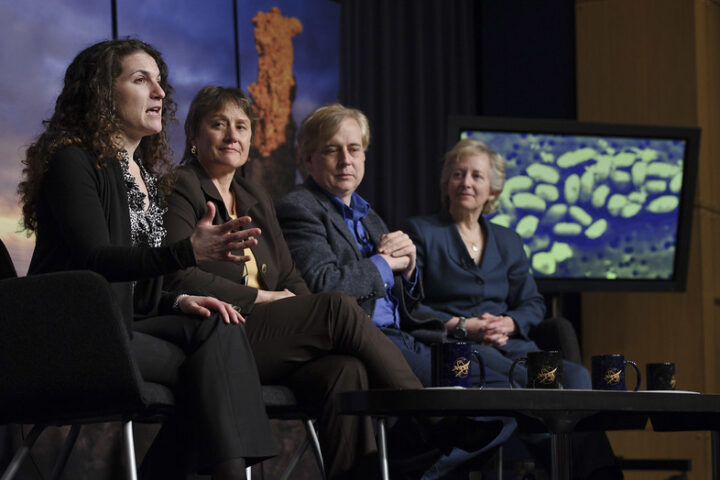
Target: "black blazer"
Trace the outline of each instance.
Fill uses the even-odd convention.
[[[264,189],[242,178],[238,171],[231,186],[236,199],[236,208],[238,216],[250,215],[252,222],[247,228],[258,227],[262,232],[258,239],[258,245],[252,248],[258,267],[259,284],[264,289],[276,291],[286,288],[297,295],[310,294],[309,288],[296,269],[278,223],[271,198]],[[211,201],[217,206],[213,224],[221,224],[231,219],[216,187],[201,165],[194,161],[176,170],[173,191],[168,198],[168,208],[165,219],[169,243],[189,236],[199,220],[206,212],[206,202]],[[208,262],[166,275],[166,282],[170,288],[179,291],[201,291],[238,306],[244,314],[251,311],[257,296],[257,289],[243,285],[244,268],[242,263],[222,262]]]
[[[170,311],[175,294],[162,295],[160,275],[196,264],[189,238],[158,248],[135,248],[131,246],[131,231],[126,187],[119,161],[114,159],[100,161],[86,150],[77,146],[68,146],[58,151],[52,158],[42,180],[38,199],[36,243],[29,269],[29,274],[69,270],[92,270],[102,275],[109,281],[119,307],[129,327],[133,317],[143,317]]]

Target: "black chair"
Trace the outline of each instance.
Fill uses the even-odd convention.
[[[137,479],[132,421],[157,423],[163,421],[174,408],[174,398],[171,390],[162,385],[144,381],[131,354],[129,337],[124,323],[117,310],[107,281],[99,275],[88,271],[65,272],[17,278],[15,268],[4,244],[0,241],[0,364],[0,425],[15,424],[34,424],[22,446],[10,461],[0,480],[9,480],[14,476],[37,439],[47,426],[72,425],[50,477],[59,479],[83,424],[117,421],[122,422],[123,452],[127,467],[126,478]]]
[[[556,350],[561,352],[564,359],[575,363],[582,364],[582,358],[577,334],[574,327],[570,321],[565,318],[559,316],[545,319],[532,329],[529,336],[542,350]]]
[[[173,411],[174,399],[171,390],[162,385],[144,381],[132,356],[125,326],[116,309],[106,280],[98,274],[85,271],[65,272],[19,278],[4,243],[0,242],[0,387],[0,426],[10,424],[34,424],[32,430],[10,462],[0,480],[11,480],[39,436],[47,426],[72,425],[50,478],[59,478],[71,452],[83,424],[119,421],[123,424],[123,452],[127,465],[127,478],[137,479],[132,422],[160,423]],[[283,385],[263,386],[263,398],[270,418],[301,420],[306,428],[306,438],[296,451],[281,479],[288,478],[307,448],[311,445],[321,476],[325,478],[322,454],[312,419],[317,417],[317,411],[300,405],[292,391]]]
[[[122,421],[123,453],[127,466],[127,479],[137,479],[132,428],[132,420],[156,423],[161,421],[174,409],[173,393],[165,386],[143,381],[130,349],[130,342],[126,327],[115,306],[107,281],[98,274],[85,271],[74,271],[0,280],[0,405],[0,424],[34,424],[33,428],[3,474],[2,480],[8,480],[13,477],[40,434],[49,425],[72,425],[51,477],[59,478],[83,424]]]
[[[8,278],[13,278],[17,277],[17,274],[14,265],[7,249],[2,241],[0,241],[0,280]]]

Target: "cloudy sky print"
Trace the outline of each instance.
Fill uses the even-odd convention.
[[[60,91],[65,70],[77,53],[89,45],[112,37],[111,1],[71,0],[26,0],[19,2],[0,0],[0,40],[3,67],[0,71],[0,226],[0,237],[10,252],[19,274],[26,274],[34,242],[20,231],[20,216],[16,190],[21,174],[24,151],[42,130],[42,121],[51,115],[56,97]],[[132,36],[151,43],[162,52],[170,70],[170,81],[175,89],[175,99],[178,104],[177,124],[170,126],[169,133],[175,159],[181,156],[184,143],[181,126],[193,95],[200,87],[210,84],[236,86],[235,32],[233,22],[233,0],[150,0],[117,0],[117,24],[119,37]],[[275,1],[251,1],[237,0],[240,83],[243,90],[256,79],[257,57],[253,35],[252,17],[259,11],[268,11],[274,6],[279,7],[284,15],[298,17],[304,30],[294,38],[295,59],[294,68],[298,89],[292,114],[297,122],[318,105],[336,100],[339,80],[338,36],[339,5],[331,0]]]

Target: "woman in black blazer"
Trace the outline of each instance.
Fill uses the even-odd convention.
[[[64,85],[51,119],[45,122],[45,132],[28,148],[20,191],[25,229],[36,234],[36,245],[29,270],[30,274],[76,269],[92,269],[107,278],[127,325],[133,351],[144,379],[173,387],[184,416],[175,420],[176,426],[186,429],[196,455],[174,457],[171,464],[160,465],[163,478],[172,478],[171,469],[182,458],[197,458],[193,470],[212,474],[214,479],[245,479],[245,467],[277,453],[263,403],[256,366],[245,333],[242,316],[230,304],[210,297],[164,292],[160,275],[208,261],[245,261],[229,252],[255,245],[255,240],[247,238],[260,233],[255,229],[241,230],[245,223],[241,218],[220,226],[211,225],[212,210],[187,237],[164,246],[163,205],[155,175],[168,165],[164,124],[175,108],[167,78],[167,68],[158,51],[142,41],[127,39],[101,42],[82,51],[67,69]],[[163,451],[157,440],[150,452]],[[160,438],[173,440],[161,432]],[[183,471],[174,473],[185,478]]]
[[[221,224],[235,217],[252,219],[247,226],[262,230],[257,243],[245,252],[251,259],[243,264],[232,264],[225,262],[200,262],[195,266],[171,273],[165,280],[177,290],[200,290],[236,305],[247,318],[246,330],[263,383],[286,383],[303,402],[322,406],[319,420],[320,438],[329,478],[372,478],[377,462],[365,459],[377,450],[370,418],[339,415],[334,397],[338,392],[367,389],[370,384],[378,387],[409,389],[422,387],[398,349],[377,329],[353,298],[334,292],[313,295],[296,269],[278,223],[272,201],[263,188],[244,179],[237,170],[248,161],[254,126],[250,101],[240,89],[208,86],[197,93],[189,109],[185,124],[186,146],[181,167],[174,172],[173,192],[169,195],[166,223],[169,241],[185,238],[207,214],[207,204],[214,204],[214,223]]]

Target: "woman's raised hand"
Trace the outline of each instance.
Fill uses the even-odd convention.
[[[257,228],[242,229],[251,222],[250,217],[246,216],[231,220],[221,225],[212,225],[216,210],[214,203],[207,201],[207,210],[205,214],[198,222],[190,237],[197,264],[204,261],[226,261],[237,262],[248,261],[250,257],[242,255],[238,256],[232,253],[257,245],[256,237],[261,234],[261,230]]]

